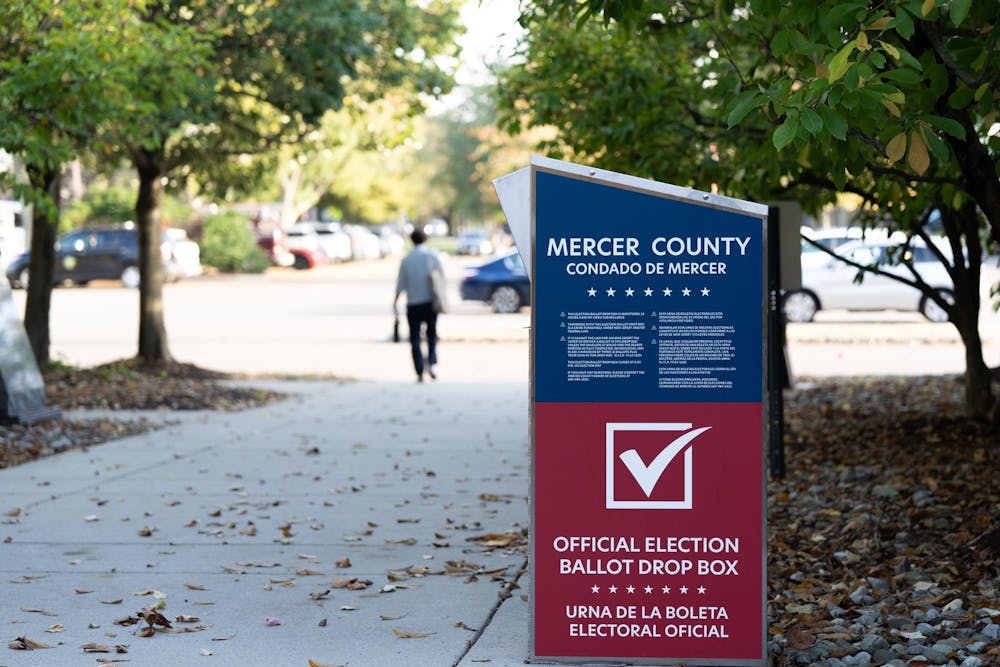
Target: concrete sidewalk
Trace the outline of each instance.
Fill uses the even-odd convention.
[[[104,657],[146,666],[209,665],[277,665],[425,666],[522,665],[527,651],[526,552],[514,538],[528,525],[528,384],[269,382],[253,384],[291,393],[289,400],[239,413],[157,413],[153,418],[172,422],[163,429],[80,451],[68,452],[0,472],[0,621],[6,643],[22,637],[54,647],[27,651],[0,648],[0,666],[93,665]],[[143,636],[146,623],[125,626],[115,623],[159,603],[176,632]],[[112,653],[90,653],[81,648],[89,643],[108,647]],[[474,539],[494,535],[491,545]]]

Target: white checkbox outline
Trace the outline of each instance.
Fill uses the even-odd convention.
[[[682,500],[666,501],[638,500],[615,500],[615,461],[614,448],[615,434],[620,431],[687,431],[693,427],[693,423],[645,423],[617,422],[615,423],[606,423],[606,494],[605,505],[606,509],[692,509],[693,489],[693,464],[692,447],[687,447],[684,452],[684,496]]]

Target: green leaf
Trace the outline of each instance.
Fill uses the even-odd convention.
[[[923,17],[927,17],[934,8],[935,6],[935,0],[924,0],[924,1],[921,7],[921,13]]]
[[[886,99],[898,105],[905,104],[906,98],[904,94],[900,91],[896,90],[885,94]]]
[[[950,17],[953,25],[957,27],[963,23],[968,15],[972,4],[972,0],[952,0],[950,11]]]
[[[935,133],[924,127],[923,134],[933,156],[938,163],[946,163],[950,156],[950,152],[946,143]]]
[[[751,90],[741,93],[735,97],[730,105],[730,111],[727,117],[727,123],[729,127],[735,126],[749,114],[753,109],[766,103],[766,98],[762,96],[756,91]]]
[[[831,135],[840,140],[846,140],[846,135],[848,127],[847,123],[843,117],[837,111],[825,106],[818,109],[822,117],[826,128]]]
[[[903,7],[898,7],[894,22],[896,31],[899,35],[905,39],[909,39],[914,33],[914,25],[912,19]]]
[[[785,30],[779,30],[771,42],[771,50],[774,55],[780,57],[788,53],[790,48],[789,32]]]
[[[861,84],[860,77],[860,71],[859,67],[853,65],[848,68],[844,76],[844,85],[848,91],[853,92],[858,90]]]
[[[781,126],[777,127],[772,137],[772,142],[775,148],[779,151],[786,147],[794,140],[799,127],[798,117],[794,116],[789,116]]]
[[[885,71],[881,74],[882,78],[898,83],[906,85],[917,85],[922,79],[921,75],[910,68],[898,68]]]
[[[935,127],[945,132],[958,140],[964,140],[966,137],[965,128],[958,122],[952,119],[935,115],[926,114],[921,116],[925,120]]]
[[[958,110],[966,108],[973,100],[974,96],[974,91],[962,83],[948,98],[948,103],[951,108]]]
[[[823,119],[820,116],[813,108],[807,108],[803,110],[801,117],[801,123],[809,133],[817,137],[824,127]]]
[[[943,65],[935,64],[927,68],[927,75],[929,79],[931,92],[937,97],[943,96],[949,86],[949,79],[947,71]]]
[[[844,45],[838,53],[833,56],[828,66],[830,71],[829,81],[832,83],[841,78],[846,72],[850,64],[848,59],[856,46],[858,40],[854,39]]]

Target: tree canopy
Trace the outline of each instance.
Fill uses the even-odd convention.
[[[660,3],[637,0],[585,0],[569,3],[534,0],[521,17],[528,30],[522,49],[523,63],[501,79],[501,97],[509,126],[554,125],[560,133],[548,150],[609,168],[750,199],[798,198],[812,211],[842,191],[862,196],[869,222],[927,236],[927,220],[939,216],[957,259],[949,268],[955,283],[956,303],[942,303],[966,343],[970,413],[985,414],[990,404],[990,389],[978,334],[981,228],[1000,241],[1000,185],[997,158],[1000,136],[996,129],[998,3],[964,0],[893,0],[873,4],[856,0],[700,0]]]
[[[97,151],[109,145],[111,132],[123,132],[136,137],[147,137],[145,119],[154,107],[130,94],[141,76],[135,65],[155,59],[164,31],[157,24],[140,33],[132,1],[113,0],[92,6],[48,0],[29,3],[6,3],[0,7],[0,25],[6,36],[0,43],[0,146],[20,159],[29,179],[13,188],[17,196],[36,207],[32,225],[32,253],[31,276],[25,316],[26,330],[38,362],[49,361],[48,313],[52,278],[52,248],[58,223],[59,178],[64,164],[85,146]],[[190,43],[184,43],[184,61],[197,58],[199,50]]]
[[[164,180],[196,177],[202,187],[231,183],[232,176],[246,172],[232,168],[233,161],[307,137],[327,111],[341,108],[349,85],[365,99],[378,99],[387,89],[406,90],[414,101],[421,94],[437,94],[447,89],[451,74],[437,56],[453,52],[458,13],[452,0],[433,0],[417,6],[398,0],[288,0],[281,2],[151,0],[139,8],[145,25],[169,25],[180,34],[195,36],[208,50],[203,63],[193,68],[178,67],[175,57],[181,53],[164,44],[162,60],[145,65],[139,84],[131,92],[136,99],[153,103],[158,111],[149,121],[154,140],[139,141],[125,133],[120,138],[140,177],[136,216],[140,231],[140,268],[144,276],[140,289],[139,357],[153,361],[169,358],[162,309],[160,270],[158,255],[159,210]]]

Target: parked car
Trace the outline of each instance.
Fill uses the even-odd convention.
[[[824,264],[832,258],[827,253],[806,240],[807,238],[833,252],[842,245],[849,242],[862,239],[865,235],[861,227],[815,229],[807,227],[803,227],[800,234],[804,237],[801,241],[801,265],[803,269]],[[874,235],[874,231],[868,233]]]
[[[379,237],[370,230],[362,225],[353,224],[344,226],[344,231],[350,235],[352,246],[352,257],[357,260],[374,259],[379,259],[382,255],[382,247]]]
[[[84,228],[67,233],[57,240],[55,247],[53,283],[57,285],[69,282],[84,286],[94,280],[120,280],[125,287],[134,288],[139,286],[140,278],[138,263],[138,231],[132,223],[120,226]],[[161,244],[161,254],[164,270],[164,279],[168,281],[178,280],[184,276],[184,267],[179,258],[175,258],[173,242],[165,231]],[[15,287],[28,288],[30,253],[23,253],[8,265],[6,275],[9,283]]]
[[[343,262],[352,260],[351,236],[342,229],[340,223],[331,222],[310,221],[302,224],[310,225],[317,236],[319,247],[330,262]]]
[[[461,255],[491,255],[494,251],[493,244],[489,236],[484,232],[465,232],[458,236],[457,241],[456,252]]]
[[[164,239],[169,243],[164,253],[165,273],[177,279],[185,277],[194,277],[203,274],[203,268],[200,262],[200,248],[197,243],[189,239],[185,230],[177,228],[164,229]]]
[[[386,224],[376,229],[376,233],[379,238],[381,247],[381,253],[382,257],[399,255],[403,253],[405,245],[405,241],[402,234],[401,235],[394,225]]]
[[[279,229],[274,229],[268,233],[258,235],[256,241],[258,246],[266,253],[271,264],[276,266],[285,267],[290,267],[294,265],[297,257],[290,251],[285,242],[285,234]]]
[[[783,297],[783,311],[788,322],[810,322],[820,309],[878,310],[918,311],[931,322],[944,322],[948,320],[947,313],[937,303],[917,289],[889,277],[866,272],[860,282],[856,281],[858,269],[836,258],[828,258],[827,262],[814,266],[802,265],[802,289],[790,291]],[[916,273],[948,302],[953,301],[953,283],[947,270],[931,249],[918,239],[913,239],[910,247],[904,250],[896,238],[853,240],[842,245],[834,252],[862,266],[874,266],[883,271],[912,279],[906,263],[911,262]],[[942,243],[937,246],[947,259],[951,257],[950,250],[946,244]]]
[[[528,276],[519,254],[515,252],[494,259],[478,266],[467,268],[460,286],[460,295],[463,300],[480,301],[490,304],[496,313],[516,313],[521,307],[530,305],[530,284]]]
[[[307,223],[297,223],[284,230],[284,241],[288,251],[294,256],[292,267],[300,270],[313,268],[317,265],[327,263],[328,259],[322,249],[319,236],[311,225]]]

